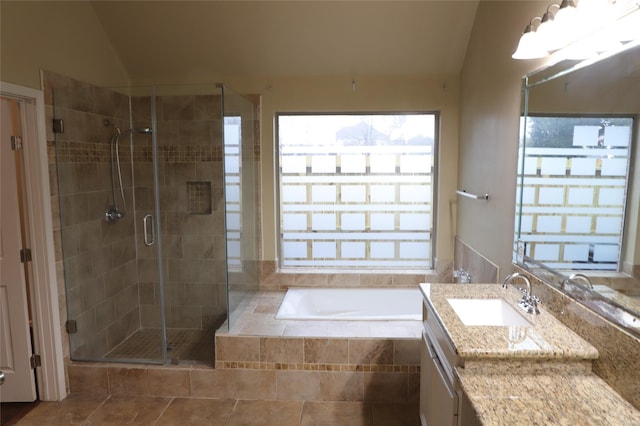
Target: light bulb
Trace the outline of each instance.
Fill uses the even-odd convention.
[[[554,33],[552,39],[549,40],[547,46],[548,51],[557,50],[567,45],[575,39],[578,28],[578,12],[572,0],[563,0],[557,13],[554,18]]]
[[[634,40],[640,40],[640,9],[622,19],[614,28],[615,36],[618,40],[622,42],[626,42]]]
[[[535,31],[524,32],[520,38],[520,42],[518,43],[518,47],[511,57],[514,59],[534,59],[543,58],[550,53],[543,49]]]
[[[536,32],[533,29],[531,25],[528,25],[521,37],[517,48],[511,57],[514,59],[535,59],[544,57],[548,55],[548,52],[542,48],[541,44]]]

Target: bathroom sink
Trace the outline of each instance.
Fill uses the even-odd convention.
[[[531,324],[526,318],[503,299],[447,299],[450,304],[464,325],[469,326],[530,326]]]

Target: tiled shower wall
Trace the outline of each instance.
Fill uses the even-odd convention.
[[[124,219],[115,224],[105,222],[105,212],[111,202],[110,140],[118,127],[123,131],[131,127],[129,97],[114,91],[97,87],[54,73],[43,71],[43,85],[46,95],[47,135],[61,315],[66,356],[70,355],[68,336],[63,326],[67,317],[77,320],[78,330],[73,337],[72,352],[74,359],[99,358],[139,328],[160,327],[160,311],[156,246],[148,247],[143,242],[143,216],[154,211],[153,169],[151,135],[133,134],[133,177],[130,172],[129,137],[121,137],[121,161],[128,211]],[[215,328],[226,313],[225,256],[225,233],[223,193],[221,98],[215,95],[192,96],[160,96],[156,98],[157,121],[159,188],[161,204],[160,220],[163,242],[163,271],[165,282],[165,310],[168,328]],[[133,127],[151,126],[151,96],[131,97]],[[65,133],[53,134],[52,118],[65,119]],[[255,142],[253,147],[242,154],[259,164],[259,144]],[[245,265],[257,282],[257,262]],[[259,195],[256,167],[253,181],[248,182]],[[253,118],[246,125],[259,130],[259,122]],[[258,109],[259,99],[253,98],[253,108]],[[247,234],[253,240],[257,234],[252,232]]]
[[[159,187],[161,206],[160,216],[162,237],[166,320],[168,328],[215,328],[226,315],[225,234],[222,163],[223,147],[222,142],[221,97],[214,95],[193,96],[157,96],[156,102],[159,173]],[[137,242],[140,288],[141,322],[143,328],[160,328],[160,306],[156,250],[144,244],[142,232],[138,232]],[[136,145],[134,157],[136,176],[137,223],[141,223],[145,214],[153,212],[153,170],[151,144]],[[151,116],[150,97],[133,97],[134,126],[151,126],[147,118]]]
[[[69,317],[78,321],[71,351],[76,358],[99,358],[139,327],[138,285],[133,218],[130,214],[117,224],[108,224],[105,220],[105,210],[111,203],[111,183],[109,142],[115,128],[104,126],[104,119],[123,129],[127,127],[129,111],[127,97],[115,92],[88,85],[50,72],[43,72],[47,121],[47,138],[53,214],[54,234],[62,323]],[[125,167],[123,175],[127,205],[131,206],[131,176]],[[64,119],[64,133],[52,134],[52,121],[55,108],[55,118]],[[65,345],[65,355],[69,356],[69,347]],[[123,163],[130,157],[123,153]],[[56,168],[56,144],[58,161]],[[63,336],[68,337],[63,328]]]

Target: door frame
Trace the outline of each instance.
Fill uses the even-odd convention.
[[[41,355],[41,367],[36,368],[37,388],[40,401],[59,401],[66,397],[66,386],[59,305],[56,267],[54,246],[50,189],[47,150],[44,96],[43,91],[0,81],[0,91],[1,95],[33,103],[36,108],[26,108],[24,119],[25,132],[23,136],[24,168],[25,175],[24,186],[27,216],[30,220],[26,224],[29,230],[32,259],[31,276],[29,280],[34,348],[34,353]]]

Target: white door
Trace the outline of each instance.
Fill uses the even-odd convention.
[[[11,136],[21,135],[21,126],[20,117],[21,105],[19,101],[1,97],[0,154],[0,335],[0,370],[4,373],[5,381],[0,388],[0,402],[19,402],[34,401],[36,397],[35,377],[30,362],[32,351],[30,336],[25,269],[20,257],[20,250],[22,246],[24,228],[21,223],[20,192],[19,187],[20,177],[18,173],[22,163],[20,156],[11,148]]]

